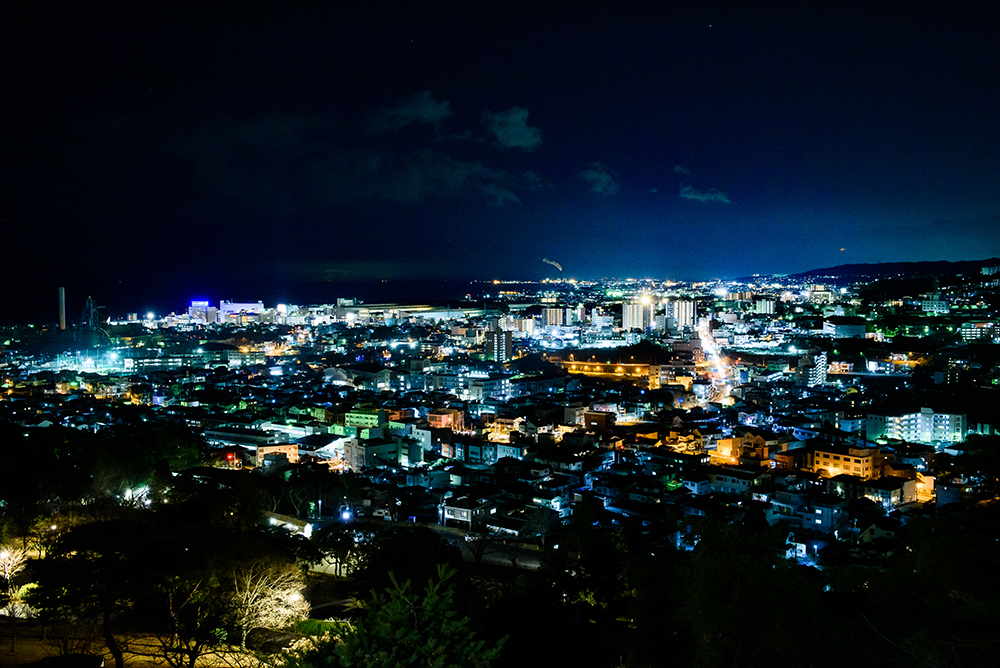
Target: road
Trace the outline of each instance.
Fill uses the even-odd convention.
[[[487,547],[481,561],[488,564],[512,568],[512,555],[516,557],[516,567],[524,569],[537,570],[540,566],[540,549],[536,546],[525,543],[518,543],[508,547],[502,545],[499,540]],[[435,524],[394,523],[403,526],[420,526],[431,530],[447,542],[457,547],[465,560],[471,562],[476,560],[466,540],[466,531],[456,527],[446,527]],[[315,565],[311,568],[311,572],[333,575],[334,570],[331,564],[322,563]]]
[[[466,561],[474,561],[474,557],[465,538],[467,532],[456,527],[446,527],[435,524],[423,525],[436,533],[448,542],[458,547]],[[512,548],[516,559],[517,567],[526,569],[537,570],[540,566],[540,550],[529,544],[520,543]],[[510,554],[506,549],[502,549],[499,541],[487,548],[481,562],[508,567],[512,566]]]
[[[722,401],[728,397],[730,393],[732,380],[732,370],[725,362],[709,331],[707,325],[703,325],[699,330],[706,362],[711,369],[710,374],[713,380],[713,390],[706,399],[705,403]]]

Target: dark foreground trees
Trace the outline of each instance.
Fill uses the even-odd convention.
[[[80,525],[59,540],[49,556],[39,564],[37,575],[39,586],[32,594],[31,605],[41,611],[45,619],[51,623],[66,623],[72,620],[85,620],[98,629],[118,668],[124,667],[124,649],[118,624],[141,592],[147,589],[147,580],[140,547],[147,544],[148,536],[142,523],[131,520],[117,520]]]
[[[366,614],[352,627],[348,627],[341,636],[324,638],[309,649],[290,657],[284,665],[288,668],[350,667],[363,668],[489,668],[499,655],[506,640],[491,642],[477,638],[470,619],[456,609],[455,590],[450,581],[455,574],[454,570],[441,566],[435,580],[428,582],[422,593],[414,590],[410,581],[400,582],[390,573],[391,587],[383,594],[374,594],[366,606]]]
[[[171,665],[193,667],[199,658],[228,644],[240,646],[252,628],[288,626],[307,616],[308,604],[303,598],[304,576],[285,538],[258,527],[241,528],[216,521],[202,521],[198,514],[168,506],[152,510],[135,510],[119,519],[80,525],[63,535],[37,568],[38,587],[31,593],[30,604],[40,610],[45,622],[58,627],[97,628],[117,667],[124,666],[126,652],[152,654]],[[142,643],[131,642],[142,635]]]

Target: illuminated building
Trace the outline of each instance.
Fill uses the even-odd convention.
[[[542,318],[544,326],[560,326],[564,324],[564,317],[565,313],[563,308],[544,308],[542,311]]]
[[[591,324],[593,328],[608,327],[612,327],[614,323],[614,318],[610,315],[602,315],[600,311],[596,308],[591,311]]]
[[[775,304],[774,300],[758,300],[755,302],[754,313],[771,315],[775,313]]]
[[[689,327],[694,327],[696,314],[695,306],[695,302],[690,300],[677,300],[666,302],[665,306],[666,310],[666,317],[676,320],[678,328]]]
[[[623,304],[623,323],[622,328],[627,331],[635,329],[645,331],[651,327],[652,323],[652,307],[648,298],[644,298],[642,301],[633,303]]]
[[[844,474],[848,474],[865,479],[881,476],[884,457],[878,448],[870,447],[856,447],[830,444],[816,447],[813,453],[811,466],[812,470],[826,477],[832,477]]]
[[[825,384],[826,382],[828,364],[826,351],[821,352],[815,349],[800,357],[796,371],[796,379],[799,384],[809,387],[813,387]]]
[[[866,427],[867,439],[872,440],[880,438],[894,439],[911,442],[931,443],[942,442],[963,442],[967,434],[967,415],[961,414],[937,413],[930,408],[923,407],[919,412],[904,412],[880,414],[870,413],[867,418]]]
[[[832,478],[828,483],[828,487],[832,493],[843,498],[852,499],[865,498],[877,503],[886,510],[890,510],[902,505],[915,502],[917,498],[917,480],[894,476],[886,476],[875,479],[864,479],[851,475],[844,474]]]
[[[244,324],[252,321],[259,322],[265,313],[263,302],[247,303],[237,303],[225,301],[221,301],[219,306],[218,317],[219,322],[225,323]]]
[[[828,303],[832,303],[834,300],[833,292],[824,285],[817,285],[810,288],[808,295],[809,295],[809,302],[821,304]]]
[[[345,426],[350,426],[366,428],[375,427],[382,427],[386,424],[388,417],[388,412],[369,406],[360,406],[346,413],[345,418]]]
[[[193,322],[197,322],[204,323],[208,321],[209,301],[192,301],[190,306],[188,309],[188,315]]]
[[[961,333],[963,342],[976,341],[982,339],[990,340],[994,338],[997,330],[994,326],[994,322],[985,321],[979,322],[963,322],[961,326]]]
[[[865,338],[867,326],[863,318],[841,317],[834,316],[823,321],[823,334],[832,338]]]
[[[942,299],[940,293],[930,293],[923,295],[921,306],[923,313],[946,314],[950,313],[950,303]]]
[[[502,363],[511,360],[512,356],[512,350],[513,336],[511,331],[496,330],[488,333],[486,336],[486,345],[485,350],[487,359]]]

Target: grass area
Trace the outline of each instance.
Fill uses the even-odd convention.
[[[50,656],[56,656],[66,653],[86,653],[103,656],[106,668],[113,668],[114,661],[101,640],[93,641],[78,635],[59,638],[48,628],[46,639],[42,639],[42,625],[34,621],[19,620],[15,635],[8,619],[0,617],[0,667],[31,666]],[[130,638],[130,644],[134,651],[125,653],[125,663],[130,668],[149,668],[167,666],[164,660],[148,655],[154,653],[158,643],[153,636],[140,636]],[[235,649],[223,655],[208,655],[200,659],[197,665],[206,667],[239,666],[249,668],[261,665],[252,655]]]

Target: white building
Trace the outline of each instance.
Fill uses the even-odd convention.
[[[754,313],[772,315],[775,313],[775,300],[758,300],[755,302]]]
[[[829,319],[824,321],[822,330],[824,335],[833,338],[865,338],[867,327],[865,322],[856,319],[840,318]]]
[[[694,327],[696,317],[695,302],[691,300],[677,300],[666,303],[666,314],[668,318],[674,318],[677,322],[678,328],[689,327]]]
[[[866,435],[869,440],[880,438],[896,439],[911,442],[931,443],[946,442],[963,442],[967,434],[967,415],[959,414],[937,413],[930,408],[924,407],[919,412],[903,413],[877,414],[868,414],[866,426]]]
[[[652,326],[652,308],[650,303],[646,302],[635,302],[631,303],[623,304],[623,329],[627,331],[638,329],[644,332]]]
[[[564,317],[565,311],[561,308],[544,308],[542,311],[542,319],[545,326],[560,326],[564,324]]]

